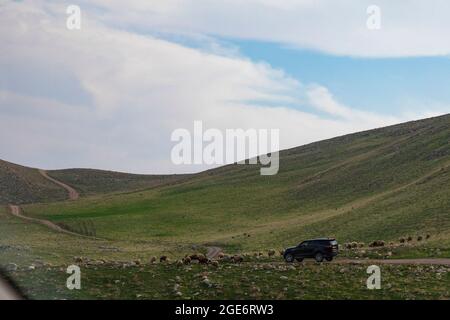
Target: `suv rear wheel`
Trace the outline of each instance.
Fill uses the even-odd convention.
[[[325,257],[326,261],[331,262],[333,259],[333,257],[326,257],[326,259]]]
[[[294,260],[294,256],[292,254],[289,254],[285,255],[285,261],[289,263],[292,263]]]
[[[315,254],[315,260],[318,262],[322,262],[324,258],[322,253],[318,252]]]

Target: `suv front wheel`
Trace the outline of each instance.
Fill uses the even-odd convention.
[[[322,262],[324,258],[322,253],[318,252],[315,254],[315,260],[320,263],[321,262]]]
[[[294,256],[291,254],[286,254],[285,257],[285,261],[289,263],[292,263],[294,260]]]

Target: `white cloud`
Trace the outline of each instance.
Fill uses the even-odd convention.
[[[0,62],[3,71],[0,80],[0,158],[40,167],[90,167],[148,173],[190,171],[204,169],[197,167],[176,167],[170,163],[170,133],[177,128],[192,128],[193,120],[203,120],[206,126],[222,129],[229,128],[280,128],[281,147],[286,148],[342,134],[399,122],[408,118],[386,117],[354,110],[335,101],[326,88],[301,84],[284,73],[265,64],[253,62],[243,57],[189,48],[169,41],[116,29],[93,18],[95,11],[82,11],[85,16],[81,31],[70,31],[65,28],[65,11],[63,6],[34,2],[4,4],[0,12],[0,39],[2,43]],[[130,1],[129,5],[172,17],[173,12],[183,16],[185,8],[178,7],[172,2],[151,2],[156,6],[149,8],[144,2]],[[321,117],[301,110],[305,103],[326,113],[328,117]],[[290,2],[281,7],[265,0],[265,6],[272,6],[274,10],[287,10],[298,3]],[[114,10],[119,10],[124,2],[112,2]],[[286,108],[287,103],[297,105],[298,109]],[[312,2],[303,2],[305,7],[313,6]]]
[[[135,0],[126,1],[116,0],[91,0],[79,2],[86,6],[94,3],[105,10],[99,18],[109,25],[133,27],[143,31],[152,31],[214,35],[218,36],[278,42],[295,47],[314,49],[340,55],[383,57],[446,55],[450,54],[450,42],[445,40],[450,32],[450,2],[446,0],[425,1],[421,0],[407,0],[403,1],[381,0],[376,1],[332,0],[249,0],[245,1],[235,0],[171,0],[157,1]],[[367,17],[367,7],[374,4],[381,8],[381,29],[377,31],[369,30],[366,25]]]

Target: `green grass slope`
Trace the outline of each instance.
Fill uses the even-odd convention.
[[[368,241],[377,239],[394,240],[401,236],[429,233],[434,244],[448,246],[450,237],[450,116],[446,115],[340,137],[280,152],[280,172],[274,176],[261,176],[257,165],[231,165],[201,173],[179,183],[132,193],[89,197],[78,201],[25,207],[27,214],[41,217],[73,227],[86,221],[95,226],[98,237],[123,241],[156,242],[168,248],[190,244],[215,244],[234,250],[250,250],[291,245],[305,238],[321,236],[335,236],[342,242],[351,240]]]

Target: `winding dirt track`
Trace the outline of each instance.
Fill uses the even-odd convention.
[[[29,217],[22,214],[22,211],[20,207],[16,205],[9,205],[10,211],[12,215],[27,221],[38,223],[43,225],[55,231],[71,235],[86,237],[84,236],[73,232],[67,231],[69,230],[64,229],[50,221],[42,219],[34,218]]]
[[[39,169],[39,173],[46,179],[60,186],[65,189],[68,193],[69,200],[75,200],[79,199],[79,193],[73,188],[64,183],[49,176],[45,170]]]
[[[23,215],[21,208],[17,205],[10,204],[9,206],[11,214],[16,217],[32,222],[41,224],[57,232],[58,232],[74,236],[82,237],[87,238],[94,238],[87,236],[69,231],[65,229],[50,221],[42,219],[34,218]],[[39,173],[46,179],[54,183],[63,188],[67,191],[69,200],[75,200],[79,199],[79,193],[73,188],[64,183],[53,178],[49,176],[45,170],[39,169]]]

